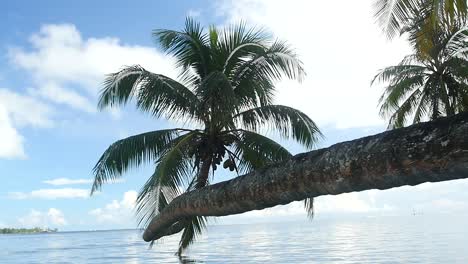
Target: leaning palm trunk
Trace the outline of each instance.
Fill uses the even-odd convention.
[[[184,194],[176,198],[158,215],[150,223],[143,236],[145,241],[150,241],[162,236],[164,232],[179,220],[195,216],[223,216],[261,209],[328,194],[336,194],[373,189],[387,189],[399,186],[468,178],[468,112],[450,117],[386,132],[376,135],[334,145],[328,148],[297,155],[287,161],[223,182]]]

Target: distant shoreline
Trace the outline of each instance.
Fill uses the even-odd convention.
[[[0,234],[28,234],[47,233],[54,233],[58,232],[58,229],[56,228],[53,229],[49,228],[40,228],[36,227],[34,228],[1,228],[0,230]]]

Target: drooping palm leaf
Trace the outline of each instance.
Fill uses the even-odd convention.
[[[419,101],[420,97],[422,93],[420,90],[415,90],[394,112],[390,118],[389,121],[389,128],[400,128],[404,126],[406,122],[406,120],[410,117],[413,110],[415,108]]]
[[[267,126],[276,130],[279,134],[285,138],[291,137],[300,143],[309,148],[313,147],[314,145],[322,135],[316,124],[305,114],[302,112],[293,108],[281,105],[266,105],[245,111],[234,116],[234,120],[247,129],[253,131],[259,131],[260,128]]]
[[[445,50],[449,55],[449,56],[456,57],[465,58],[465,60],[468,56],[468,27],[463,27],[463,28],[454,33],[447,42],[447,43],[444,48]]]
[[[403,79],[416,76],[424,76],[427,71],[426,67],[418,65],[403,65],[399,64],[401,65],[387,67],[379,71],[375,76],[371,82],[371,86],[378,82],[388,82],[394,85]]]
[[[187,186],[192,179],[193,175],[193,165],[189,156],[188,151],[194,139],[199,133],[195,131],[181,136],[168,143],[164,155],[158,161],[154,173],[145,184],[137,197],[136,208],[137,216],[140,224],[146,225],[172,199],[180,194],[180,188]]]
[[[254,132],[244,130],[240,130],[238,138],[235,142],[235,147],[234,152],[239,161],[239,171],[245,173],[264,167],[269,164],[282,161],[293,156],[290,152],[278,143],[271,139]]]
[[[313,219],[315,213],[314,206],[314,198],[309,198],[304,200],[304,206],[307,212],[309,219]]]
[[[403,99],[407,96],[408,93],[423,86],[427,78],[423,75],[418,75],[402,79],[395,83],[387,86],[384,93],[378,102],[381,104],[380,112],[381,116],[385,117],[395,109],[398,108]]]
[[[119,177],[130,168],[139,166],[145,163],[159,159],[166,149],[167,145],[174,139],[179,136],[181,131],[178,129],[167,129],[144,133],[126,138],[113,143],[102,155],[95,166],[93,170],[95,177],[91,192],[93,193],[100,188],[103,183],[113,180]]]
[[[189,219],[189,221],[182,234],[181,239],[179,243],[178,255],[180,256],[185,249],[191,244],[194,242],[198,235],[199,236],[202,232],[202,231],[206,229],[206,224],[207,222],[206,217],[201,216],[197,216]]]
[[[126,67],[117,73],[109,74],[104,83],[104,88],[102,89],[98,105],[100,109],[110,106],[114,106],[126,104],[130,99],[135,98],[139,109],[152,114],[157,117],[164,115],[168,118],[178,117],[195,118],[198,99],[192,91],[178,82],[164,75],[151,73],[140,66],[137,65]]]
[[[235,155],[238,159],[239,166],[238,164],[239,171],[245,173],[268,166],[270,164],[280,162],[292,157],[292,154],[278,143],[264,136],[253,132],[242,130],[239,134],[239,140],[235,142]],[[313,219],[314,213],[314,201],[312,197],[308,199],[304,200],[304,205],[309,218]]]

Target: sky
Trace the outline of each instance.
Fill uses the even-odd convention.
[[[374,22],[372,15],[372,1],[305,1],[243,0],[203,1],[79,1],[71,2],[46,0],[42,1],[8,1],[0,11],[0,154],[0,227],[49,227],[61,230],[86,230],[136,227],[133,209],[137,192],[150,174],[151,165],[132,170],[115,183],[105,185],[100,193],[90,196],[92,168],[104,150],[114,141],[137,133],[171,127],[176,124],[163,120],[158,120],[136,111],[132,105],[121,108],[100,111],[95,107],[105,74],[117,71],[123,66],[138,64],[154,72],[177,78],[177,70],[172,59],[159,50],[151,37],[151,30],[160,28],[182,29],[185,17],[191,16],[203,25],[225,26],[243,20],[249,25],[263,27],[293,46],[304,63],[307,74],[305,82],[282,81],[277,83],[276,103],[292,106],[308,114],[320,127],[325,135],[318,147],[325,147],[335,143],[385,131],[385,120],[379,116],[377,104],[382,86],[370,86],[370,81],[379,69],[395,64],[411,51],[403,39],[387,40]],[[394,215],[407,215],[413,213],[456,215],[466,212],[468,208],[467,180],[398,188],[385,191],[371,191],[316,198],[316,218],[358,216],[368,217]],[[289,205],[222,218],[215,223],[240,223],[278,221],[307,218],[301,202],[296,202]],[[294,154],[305,151],[295,143],[282,141]],[[221,173],[215,181],[227,180],[230,175]]]

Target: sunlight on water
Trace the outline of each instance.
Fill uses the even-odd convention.
[[[366,218],[350,220],[318,220],[310,222],[221,226],[211,226],[206,234],[194,245],[183,259],[184,263],[468,263],[468,231],[465,226],[467,218],[415,216],[403,218],[392,217],[382,218]],[[30,235],[8,235],[0,236],[0,263],[126,263],[130,264],[143,263],[178,263],[179,259],[174,254],[178,245],[178,237],[165,238],[151,249],[142,241],[140,231],[128,230],[121,231],[77,232]]]

